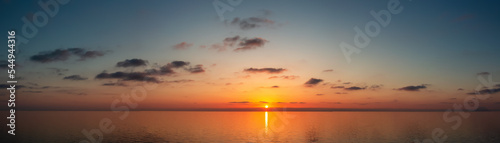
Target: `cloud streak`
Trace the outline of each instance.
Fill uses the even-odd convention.
[[[287,70],[283,68],[248,68],[243,70],[245,71],[243,72],[254,73],[263,73],[274,74],[278,74],[283,72]]]
[[[148,62],[148,61],[140,59],[139,59],[133,58],[135,59],[126,59],[125,61],[121,61],[116,64],[116,67],[131,67],[146,66]]]
[[[76,80],[74,81],[81,80],[87,80],[88,78],[80,76],[81,75],[69,75],[71,76],[67,76],[62,79],[67,80]]]
[[[57,49],[53,51],[51,51],[41,52],[37,54],[30,57],[30,60],[36,62],[43,63],[47,63],[61,61],[65,61],[69,59],[70,57],[74,56],[79,57],[79,61],[82,61],[91,58],[95,58],[101,56],[102,56],[106,53],[102,51],[96,51],[88,50],[81,48],[70,48],[66,49]]]

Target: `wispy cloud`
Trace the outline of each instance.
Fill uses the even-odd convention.
[[[69,75],[71,76],[67,76],[62,79],[69,80],[87,80],[88,78],[80,76],[81,75]]]
[[[71,56],[74,56],[79,57],[79,61],[97,57],[102,56],[106,53],[102,51],[87,50],[82,48],[69,48],[67,49],[57,49],[53,51],[51,51],[41,52],[37,54],[30,57],[30,60],[35,62],[46,63],[60,61],[64,61],[68,60]]]
[[[278,74],[283,72],[287,70],[283,68],[248,68],[243,70],[245,71],[243,72],[254,73],[263,73],[274,74]]]
[[[173,48],[177,50],[182,50],[187,49],[193,45],[193,44],[185,42],[181,42],[181,43],[174,45]]]

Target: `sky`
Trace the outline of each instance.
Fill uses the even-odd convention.
[[[140,94],[145,98],[130,98],[135,110],[198,109],[223,109],[262,108],[267,104],[272,108],[384,109],[401,109],[416,110],[452,108],[454,104],[464,104],[475,98],[481,109],[500,110],[500,65],[499,46],[500,20],[497,0],[480,2],[464,1],[459,2],[406,0],[396,1],[348,1],[326,0],[319,1],[243,0],[239,3],[229,3],[225,0],[205,1],[186,0],[116,1],[47,1],[57,3],[57,9],[50,5],[49,12],[44,10],[43,1],[22,1],[2,0],[0,7],[2,21],[0,27],[1,31],[15,30],[17,37],[16,74],[18,78],[17,108],[27,110],[108,110],[115,100],[119,100],[121,105],[127,105],[122,97]],[[378,17],[387,23],[383,26],[372,13],[389,12],[390,20],[384,16]],[[2,69],[6,69],[7,51],[0,53]],[[9,97],[7,91],[3,89],[0,96],[3,105]],[[350,49],[345,49],[341,42],[353,46],[358,52],[349,54]],[[489,98],[477,99],[476,91],[481,94],[487,94]],[[369,42],[359,38],[362,34],[368,34]],[[30,22],[37,32],[26,30]],[[482,84],[480,79],[489,79],[489,85]],[[357,46],[355,42],[364,43],[363,47]],[[1,88],[7,88],[8,84],[1,84]],[[1,78],[6,81],[6,75]]]

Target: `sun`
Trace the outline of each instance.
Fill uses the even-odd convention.
[[[268,108],[270,106],[266,105],[265,104],[265,108]]]

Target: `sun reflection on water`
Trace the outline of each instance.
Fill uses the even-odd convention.
[[[266,110],[265,115],[265,132],[267,135],[268,129],[268,113]]]

